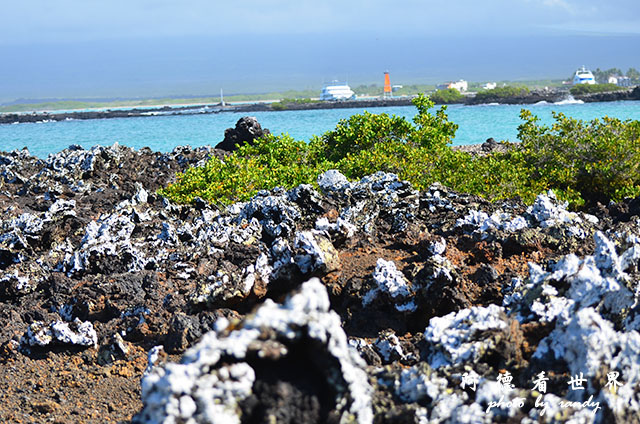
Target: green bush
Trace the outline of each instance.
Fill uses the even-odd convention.
[[[346,119],[340,120],[335,129],[324,134],[319,141],[323,144],[325,154],[328,160],[337,161],[349,154],[354,154],[363,150],[369,150],[379,142],[405,141],[411,132],[412,126],[405,118],[386,114],[373,114],[366,111],[362,114],[354,115]]]
[[[294,140],[287,135],[278,136],[268,135],[251,146],[246,144],[223,160],[211,158],[204,167],[193,167],[177,177],[177,181],[161,190],[161,194],[178,203],[190,203],[197,196],[217,204],[229,204],[235,201],[248,199],[260,190],[279,186],[290,188],[302,183],[315,184],[317,175],[331,168],[340,169],[352,178],[359,178],[381,169],[395,172],[417,184],[436,181],[437,177],[425,178],[423,169],[418,169],[418,164],[424,167],[433,167],[435,158],[441,154],[454,137],[457,125],[448,121],[444,106],[433,115],[427,111],[434,105],[427,97],[420,95],[413,101],[418,111],[413,124],[402,117],[366,113],[341,120],[333,131],[329,131],[320,137],[313,137],[309,143]],[[423,181],[418,180],[419,175],[423,177]],[[439,174],[426,173],[431,176]]]
[[[607,84],[582,84],[576,85],[570,88],[570,93],[573,95],[582,95],[587,94],[607,92],[611,92],[625,90],[626,88],[618,86],[615,84],[605,83]]]
[[[573,193],[577,202],[583,199],[592,202],[598,201],[603,202],[610,200],[618,201],[629,195],[639,193],[640,183],[640,121],[622,121],[618,119],[606,117],[586,122],[570,118],[560,113],[554,113],[555,122],[551,127],[537,125],[538,118],[526,110],[522,110],[521,117],[525,122],[518,127],[522,158],[534,171],[532,178],[543,179],[552,187]]]
[[[317,100],[313,100],[309,98],[295,99],[285,98],[277,102],[274,102],[270,104],[271,109],[276,110],[284,110],[292,106],[306,104],[316,103],[320,102]]]
[[[458,126],[448,121],[445,105],[434,114],[428,113],[434,104],[426,97],[420,96],[413,100],[418,112],[412,122],[394,115],[364,113],[340,121],[336,128],[319,137],[312,137],[309,143],[294,140],[288,135],[275,136],[269,135],[250,145],[246,144],[223,160],[211,158],[204,167],[193,167],[177,177],[177,181],[159,192],[177,203],[190,203],[196,197],[201,197],[215,204],[224,205],[240,200],[247,200],[258,191],[279,186],[291,188],[303,183],[315,184],[317,176],[328,169],[338,169],[350,179],[354,180],[380,170],[395,173],[421,190],[437,181],[457,191],[481,195],[493,200],[517,197],[530,204],[538,194],[552,188],[561,199],[570,201],[573,208],[588,202],[615,200],[640,194],[640,121],[622,121],[610,118],[585,122],[554,113],[555,123],[551,126],[540,126],[536,117],[526,110],[521,111],[522,123],[519,127],[520,146],[505,153],[497,153],[484,157],[477,157],[449,148]]]
[[[411,135],[411,140],[416,144],[425,147],[442,151],[447,145],[451,143],[459,126],[449,121],[446,113],[447,107],[442,106],[437,110],[435,116],[428,112],[435,104],[427,97],[420,95],[412,100],[418,111],[413,120],[415,125]]]
[[[453,88],[448,88],[443,90],[438,90],[430,95],[430,99],[437,104],[463,103],[464,97],[457,89]]]
[[[488,101],[496,99],[500,99],[514,97],[524,96],[529,95],[530,91],[527,87],[505,86],[503,87],[497,87],[493,89],[480,91],[476,93],[476,99],[482,101]]]
[[[257,140],[254,145],[244,145],[223,160],[212,158],[202,167],[191,167],[177,177],[177,181],[161,190],[161,194],[178,203],[191,203],[197,196],[216,204],[225,205],[235,202],[247,200],[259,190],[273,188],[277,186],[291,188],[300,184],[313,182],[319,174],[329,169],[329,164],[317,155],[316,145],[295,140],[287,135],[276,136],[269,135]]]

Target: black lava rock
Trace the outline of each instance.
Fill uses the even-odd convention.
[[[270,133],[268,129],[263,129],[255,117],[248,116],[240,118],[236,124],[235,128],[229,128],[225,130],[225,137],[223,141],[219,143],[215,148],[228,151],[233,151],[237,149],[237,145],[241,145],[245,142],[252,144],[257,139]]]

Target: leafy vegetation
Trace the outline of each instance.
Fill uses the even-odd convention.
[[[619,68],[612,68],[604,70],[597,68],[593,73],[597,83],[608,83],[608,78],[611,76],[617,76],[615,77],[624,76],[630,78],[631,83],[636,84],[640,83],[640,73],[637,69],[633,68],[629,68],[626,74]]]
[[[297,98],[286,98],[277,102],[271,103],[271,108],[274,110],[284,110],[292,106],[297,105],[301,105],[314,103],[318,103],[321,101],[308,98],[295,99]]]
[[[281,186],[289,188],[314,181],[318,174],[330,168],[320,156],[317,142],[308,144],[303,141],[297,141],[287,135],[276,136],[267,135],[252,145],[245,144],[223,161],[213,157],[203,167],[192,167],[178,177],[178,181],[161,191],[162,194],[179,203],[190,203],[196,196],[205,199],[215,204],[229,204],[235,201],[248,199],[260,190]]]
[[[499,86],[511,86],[515,85],[520,86],[524,86],[530,89],[556,88],[562,88],[564,79],[540,79],[538,80],[534,80],[518,81],[516,84],[512,81],[493,81]],[[479,91],[483,89],[483,87],[487,81],[478,82],[474,82],[470,81],[468,85],[469,87],[469,91]],[[572,75],[571,79],[574,77]]]
[[[130,100],[120,99],[108,101],[76,100],[64,100],[47,102],[14,104],[12,105],[0,106],[0,113],[5,113],[31,111],[79,110],[94,108],[137,107],[147,107],[163,105],[180,105],[184,104],[197,105],[216,104],[220,102],[220,96],[210,96],[208,97],[157,98],[153,99],[142,99]],[[224,95],[225,102],[239,102],[279,100],[282,99],[303,99],[318,96],[319,92],[315,90],[304,90],[300,91],[290,90],[289,91],[258,94],[248,94]]]
[[[441,104],[460,103],[463,101],[464,97],[457,89],[453,88],[448,88],[443,90],[438,90],[430,95],[430,99],[437,104]]]
[[[570,88],[571,94],[575,95],[579,95],[595,93],[610,92],[623,90],[627,89],[625,87],[621,87],[614,84],[607,83],[605,84],[595,84],[591,85],[587,84],[582,84],[576,85]]]
[[[481,195],[493,200],[519,196],[524,202],[532,202],[536,195],[553,188],[560,198],[569,200],[574,207],[597,201],[617,200],[640,193],[640,121],[622,121],[610,118],[585,122],[555,114],[555,123],[550,126],[539,126],[538,119],[525,109],[521,112],[522,123],[519,127],[520,144],[506,152],[477,157],[450,148],[458,125],[449,121],[445,105],[432,114],[429,110],[435,105],[430,99],[421,95],[413,100],[418,112],[412,122],[395,115],[363,113],[340,121],[334,130],[312,138],[309,143],[294,140],[288,135],[263,137],[253,145],[246,144],[223,160],[211,158],[205,166],[190,168],[160,193],[177,202],[188,203],[198,196],[219,205],[248,199],[260,190],[279,186],[291,188],[303,183],[315,184],[317,176],[328,169],[338,169],[350,179],[357,179],[377,171],[395,172],[402,179],[410,181],[417,189],[424,189],[437,181],[458,191]]]
[[[527,87],[521,86],[505,86],[501,87],[497,87],[493,89],[480,91],[476,95],[476,99],[479,101],[487,101],[497,99],[507,98],[512,97],[524,96],[530,93],[530,91]]]
[[[393,96],[403,96],[416,95],[434,90],[435,86],[431,84],[403,84],[402,88],[397,87],[393,89]],[[381,96],[383,93],[383,85],[371,84],[369,85],[360,85],[352,88],[355,93],[359,96]]]
[[[632,83],[635,84],[640,84],[640,71],[634,68],[629,68],[626,74],[626,76],[630,78]]]
[[[551,126],[541,126],[537,124],[538,119],[528,111],[522,111],[521,117],[525,121],[519,128],[519,137],[522,142],[518,153],[532,171],[532,177],[538,180],[544,180],[548,186],[565,192],[572,201],[579,204],[585,200],[605,202],[609,200],[619,201],[628,196],[640,194],[640,121],[622,121],[618,119],[606,117],[586,122],[570,118],[560,113],[554,113],[555,123]]]

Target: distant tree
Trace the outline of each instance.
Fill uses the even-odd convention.
[[[438,90],[433,93],[429,96],[431,100],[437,104],[442,104],[459,103],[463,102],[464,97],[457,89],[453,88],[449,88],[442,90]]]
[[[608,78],[611,76],[621,76],[625,74],[618,68],[612,68],[605,70],[601,70],[600,68],[596,68],[596,69],[593,73],[597,83],[605,84],[608,83]]]
[[[592,85],[586,84],[581,84],[575,85],[569,89],[572,95],[581,95],[595,93],[608,92],[624,90],[625,88],[619,86],[615,84],[606,83],[604,84],[596,84]]]
[[[640,73],[637,69],[633,68],[629,68],[629,69],[626,74],[627,77],[631,79],[632,83],[640,83]]]
[[[530,91],[527,87],[521,86],[508,86],[506,85],[502,87],[497,87],[493,89],[480,91],[477,93],[475,99],[481,101],[485,101],[490,102],[497,101],[504,98],[524,96],[528,95]]]

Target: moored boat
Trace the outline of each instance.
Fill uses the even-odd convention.
[[[351,89],[348,84],[335,81],[331,83],[324,86],[321,93],[320,100],[327,101],[346,100],[355,99],[355,93]]]
[[[584,66],[583,66],[577,70],[574,76],[573,85],[582,84],[588,84],[592,85],[596,83],[593,73]]]

